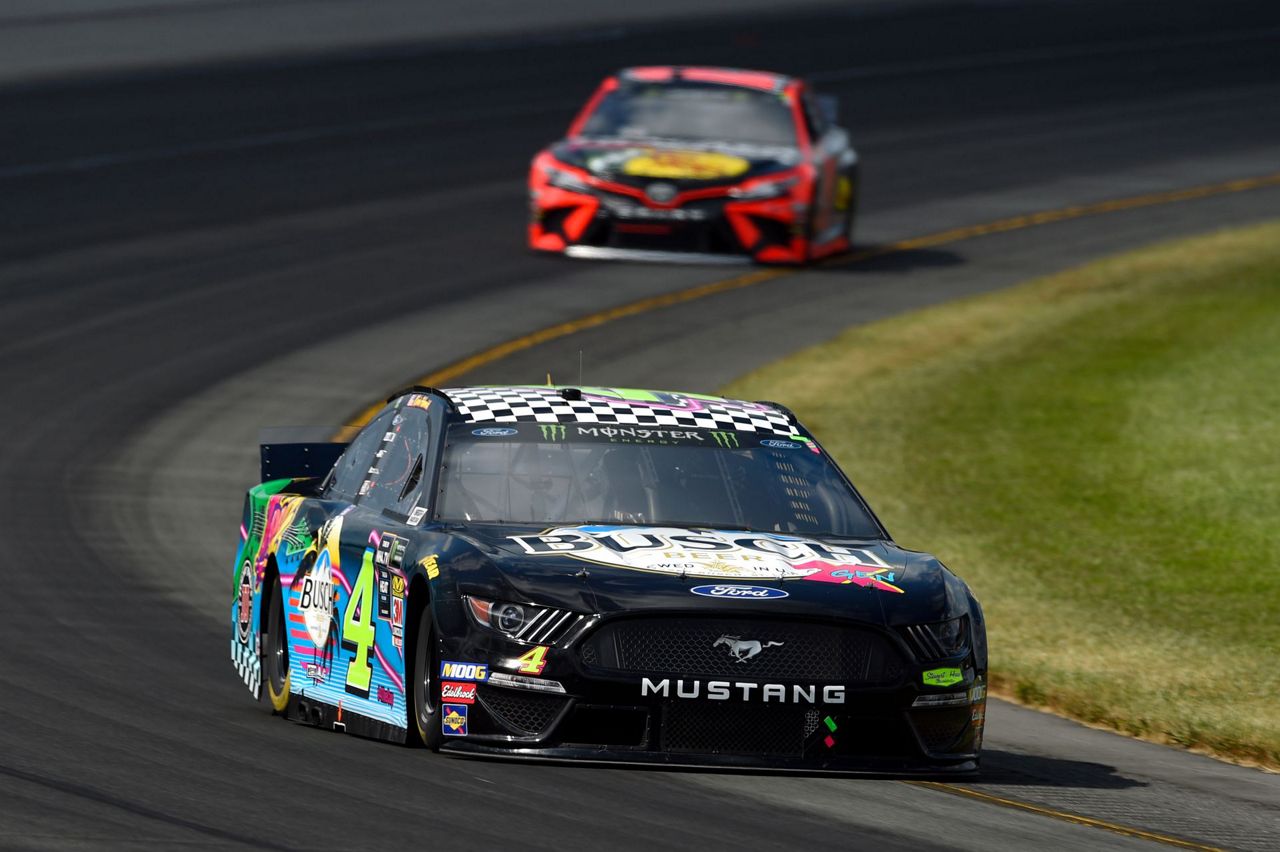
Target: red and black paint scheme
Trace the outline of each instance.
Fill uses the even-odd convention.
[[[817,95],[805,80],[773,73],[709,67],[657,66],[627,68],[604,80],[572,123],[565,138],[536,154],[529,175],[530,206],[529,245],[534,250],[597,258],[679,260],[745,260],[773,264],[802,264],[850,249],[858,195],[858,159],[846,131],[836,125],[835,99]]]
[[[414,388],[398,394],[346,445],[276,440],[263,448],[264,483],[249,492],[231,594],[232,657],[254,695],[261,685],[273,710],[295,721],[445,751],[509,757],[902,774],[973,774],[978,768],[985,714],[987,651],[983,611],[963,581],[929,555],[899,548],[818,442],[783,406],[699,395],[626,389],[517,386],[447,389]]]

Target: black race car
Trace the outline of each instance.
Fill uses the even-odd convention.
[[[256,697],[262,685],[273,710],[299,722],[456,752],[520,757],[902,773],[971,773],[977,770],[984,721],[987,656],[982,610],[965,584],[930,555],[898,548],[833,461],[785,407],[698,395],[621,389],[533,387],[414,388],[396,396],[347,444],[273,440],[262,445],[263,483],[248,491],[231,601],[232,659]]]

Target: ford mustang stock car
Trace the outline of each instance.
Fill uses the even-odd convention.
[[[849,249],[856,210],[858,159],[846,131],[835,125],[835,99],[816,95],[805,81],[779,74],[711,67],[631,67],[605,79],[572,123],[565,138],[535,155],[529,176],[531,249],[584,257],[650,259],[750,259],[760,263],[800,264]]]
[[[608,388],[514,386],[407,390],[398,394],[348,443],[268,439],[261,447],[263,481],[247,492],[230,605],[232,659],[245,685],[291,721],[444,751],[496,756],[884,773],[970,774],[977,771],[984,724],[987,653],[983,612],[965,583],[929,555],[897,547],[865,502],[813,436],[781,405],[688,394]]]

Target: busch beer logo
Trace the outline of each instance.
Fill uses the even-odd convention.
[[[897,572],[870,549],[772,533],[650,527],[586,526],[553,528],[539,535],[510,537],[530,556],[562,556],[602,565],[683,576],[755,579],[804,579],[835,584],[863,586],[897,594],[904,591],[894,584]]]
[[[456,682],[442,682],[441,687],[441,701],[466,704],[474,704],[477,688],[476,683]]]
[[[673,686],[671,678],[654,679],[642,678],[641,698],[651,695],[667,698],[695,699],[702,698],[719,701],[734,700],[806,704],[845,704],[845,687],[841,685],[788,685],[770,683],[711,681],[676,679]]]

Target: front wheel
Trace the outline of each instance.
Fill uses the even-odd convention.
[[[274,714],[285,714],[290,694],[289,663],[287,638],[284,626],[283,597],[278,575],[273,575],[268,594],[263,596],[262,604],[266,610],[267,629],[264,639],[264,654],[263,665],[267,696]]]
[[[439,670],[437,647],[430,605],[426,604],[420,613],[415,636],[410,711],[418,737],[417,741],[433,751],[439,750],[443,737],[440,718],[439,686],[436,674]]]

